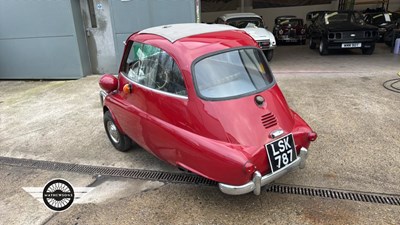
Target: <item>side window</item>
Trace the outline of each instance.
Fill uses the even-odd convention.
[[[182,74],[172,57],[170,56],[164,51],[156,47],[150,45],[138,43],[133,43],[125,65],[125,75],[134,82],[150,88],[183,96],[187,96],[187,93]]]
[[[129,54],[127,57],[126,62],[124,66],[123,71],[128,77],[132,79],[133,78],[128,75],[132,71],[137,71],[138,69],[139,63],[138,65],[139,58],[137,54],[141,46],[141,44],[139,43],[134,43],[131,45],[131,49]],[[130,75],[132,75],[131,73]]]
[[[187,93],[183,77],[176,63],[173,60],[171,71],[171,91],[172,93],[184,96],[187,96]]]

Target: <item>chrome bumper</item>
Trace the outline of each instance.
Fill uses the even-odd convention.
[[[292,37],[290,37],[286,35],[284,36],[277,37],[277,40],[282,41],[293,41],[306,40],[306,36],[304,35],[300,35]]]
[[[101,90],[99,94],[100,96],[100,98],[101,106],[105,105],[104,104],[103,105],[105,97],[108,95],[104,90]]]
[[[257,171],[254,173],[252,181],[249,182],[243,185],[237,186],[220,183],[218,184],[219,188],[223,193],[231,195],[238,195],[245,194],[251,192],[257,195],[259,195],[261,191],[261,187],[277,179],[285,174],[290,171],[298,167],[303,168],[305,167],[305,161],[307,157],[308,150],[305,148],[301,148],[296,160],[289,165],[283,169],[271,174],[271,173],[264,176],[261,175],[259,171]]]
[[[271,45],[273,46],[265,47],[264,48],[262,47],[259,48],[264,51],[265,50],[272,50],[276,48],[276,45]]]

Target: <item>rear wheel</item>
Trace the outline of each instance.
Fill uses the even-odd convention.
[[[315,49],[316,48],[316,44],[313,39],[314,38],[310,37],[309,42],[309,48],[311,49]]]
[[[328,53],[327,45],[327,41],[325,39],[321,39],[319,46],[319,51],[320,55],[327,55]]]
[[[104,119],[103,117],[105,129],[108,137],[113,146],[119,151],[123,152],[128,151],[131,147],[132,143],[130,139],[125,135],[120,132],[113,119],[110,112],[107,110],[104,114]]]
[[[364,48],[362,49],[362,53],[365,55],[369,55],[373,54],[375,48],[375,44],[374,44],[369,48]]]
[[[384,41],[387,46],[392,48],[393,46],[393,38],[394,32],[392,29],[391,31],[387,31],[384,35],[383,37]]]
[[[305,45],[306,44],[306,40],[304,39],[302,40],[301,41],[301,45]]]

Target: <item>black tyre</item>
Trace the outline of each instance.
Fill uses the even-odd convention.
[[[392,30],[390,31],[388,31],[384,34],[383,39],[386,45],[391,48],[393,47],[393,39],[394,31]]]
[[[273,57],[273,50],[267,50],[265,51],[264,52],[264,53],[268,61],[271,61]]]
[[[119,151],[123,152],[127,151],[131,148],[132,144],[130,138],[120,132],[113,119],[110,112],[106,111],[103,118],[105,129],[108,137],[113,146]]]
[[[362,50],[362,54],[366,55],[370,55],[373,54],[375,48],[375,44],[374,44],[369,48],[363,48]]]
[[[320,55],[327,55],[328,53],[327,45],[327,41],[325,39],[321,39],[319,46],[319,51]]]
[[[306,40],[304,39],[305,40],[301,40],[301,45],[305,45],[306,44]]]
[[[313,39],[314,38],[310,37],[309,42],[309,48],[311,49],[315,49],[316,48],[316,44]]]

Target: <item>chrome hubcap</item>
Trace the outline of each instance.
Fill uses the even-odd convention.
[[[112,121],[108,121],[107,124],[107,129],[111,139],[112,139],[113,142],[118,143],[119,143],[120,139],[120,135],[118,131],[116,126],[115,125]]]

